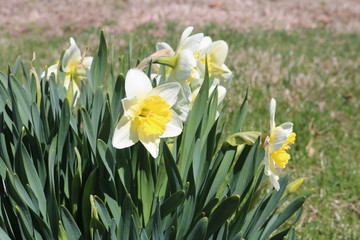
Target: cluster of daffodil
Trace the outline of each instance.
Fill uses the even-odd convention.
[[[135,68],[128,71],[125,80],[125,86],[126,98],[122,99],[122,104],[124,112],[117,125],[112,138],[112,145],[116,148],[121,149],[129,147],[140,141],[149,152],[153,158],[158,158],[160,139],[175,137],[181,134],[191,107],[198,94],[207,73],[214,78],[209,89],[210,96],[216,87],[218,94],[218,104],[225,98],[226,88],[220,84],[227,83],[232,76],[231,70],[224,64],[228,53],[228,44],[222,40],[215,41],[201,33],[191,35],[194,27],[188,27],[182,34],[178,45],[175,51],[169,44],[164,42],[156,43],[157,52],[146,58]],[[284,123],[279,126],[275,127],[275,113],[276,103],[275,99],[271,99],[270,106],[270,135],[265,140],[263,145],[265,150],[265,173],[276,190],[280,188],[277,170],[285,167],[291,156],[285,151],[290,148],[288,144],[294,144],[296,134],[293,131],[293,123],[289,122]],[[90,69],[93,58],[81,56],[81,53],[73,38],[69,38],[71,46],[64,52],[60,70],[66,73],[64,87],[76,97],[73,101],[75,106],[80,94],[80,83],[86,79],[87,73]],[[54,65],[50,66],[42,76],[48,78],[53,73],[56,78],[59,68],[59,61]],[[154,71],[151,75],[151,80],[142,70],[151,63]],[[160,75],[160,68],[158,64],[165,66],[166,76]],[[156,87],[152,87],[152,79],[156,80]]]

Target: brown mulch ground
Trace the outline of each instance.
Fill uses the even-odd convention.
[[[152,22],[158,25],[161,32],[169,20],[178,22],[184,25],[193,25],[200,26],[215,22],[228,28],[246,31],[253,29],[263,29],[290,30],[300,28],[308,28],[327,27],[342,32],[351,32],[360,33],[360,0],[219,0],[215,1],[195,0],[130,0],[126,1],[114,0],[80,0],[76,1],[66,0],[62,1],[48,0],[35,0],[29,1],[21,0],[0,1],[0,33],[15,36],[26,33],[38,33],[42,36],[57,36],[69,32],[74,32],[89,28],[102,28],[108,32],[116,33],[124,31],[130,31],[140,25]]]

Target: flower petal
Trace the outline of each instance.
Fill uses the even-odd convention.
[[[171,56],[175,55],[175,53],[171,46],[168,44],[164,42],[160,42],[156,44],[156,50],[158,51],[164,49],[171,49]]]
[[[209,55],[211,55],[211,59],[219,66],[222,66],[224,63],[228,53],[228,46],[226,42],[222,40],[220,40],[212,43],[211,48],[209,51]]]
[[[126,76],[125,83],[125,89],[127,97],[127,98],[131,98],[136,97],[141,98],[147,95],[147,93],[151,91],[152,90],[152,86],[150,80],[145,73],[138,69],[130,69],[127,74]]]
[[[166,125],[166,131],[160,136],[161,138],[174,137],[180,135],[182,131],[183,127],[183,126],[182,122],[178,116],[175,111],[171,110],[172,114],[172,118]]]
[[[276,100],[273,98],[271,98],[270,105],[269,104],[270,120],[270,131],[273,131],[276,125],[275,124],[275,118],[276,104]]]
[[[170,82],[172,83],[166,83],[159,86],[150,91],[147,96],[159,96],[163,98],[170,106],[173,106],[176,102],[178,98],[178,95],[181,89],[181,85],[179,83],[175,82]]]
[[[199,51],[200,55],[199,56],[199,60],[201,60],[204,56],[205,58],[206,53],[210,50],[212,42],[212,39],[208,36],[206,36],[202,38],[199,45]]]
[[[177,81],[179,82],[187,79],[190,77],[193,70],[196,66],[196,60],[192,52],[188,50],[184,50],[178,53],[177,62],[175,67],[171,72],[169,77],[170,81]]]
[[[88,69],[90,70],[92,64],[93,58],[94,57],[84,57],[83,61],[82,62],[83,66]]]
[[[293,130],[293,123],[289,122],[286,122],[277,127],[271,132],[270,139],[273,139],[269,147],[271,153],[272,152],[279,150],[283,145],[287,139],[289,135]]]
[[[139,136],[141,142],[144,146],[149,152],[152,156],[154,158],[156,158],[157,157],[159,153],[159,149],[160,139],[157,135],[149,135],[151,136],[141,135],[143,136]]]
[[[62,61],[62,67],[64,72],[71,72],[72,68],[76,67],[77,65],[81,60],[81,54],[80,50],[76,44],[74,39],[70,37],[70,41],[71,45],[65,52]]]
[[[180,43],[179,45],[183,45],[182,44],[190,35],[193,30],[193,28],[194,27],[190,26],[186,28],[183,32],[181,36]]]
[[[58,70],[58,65],[60,64],[54,64],[47,68],[47,72],[46,79],[48,80],[50,77],[53,72],[56,78]],[[46,71],[45,71],[41,74],[41,78],[44,78],[45,76]]]
[[[115,148],[120,149],[128,147],[133,145],[140,140],[139,139],[136,129],[132,126],[132,121],[127,118],[126,116],[122,116],[120,120],[115,129],[114,134],[112,140],[112,144]]]
[[[124,116],[126,116],[128,118],[132,118],[136,116],[138,112],[139,106],[139,102],[137,98],[135,97],[133,98],[125,98],[121,100],[123,105],[124,112]]]

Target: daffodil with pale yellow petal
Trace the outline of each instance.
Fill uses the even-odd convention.
[[[290,144],[294,144],[296,135],[293,131],[293,122],[286,122],[276,127],[275,120],[276,100],[272,98],[270,102],[270,108],[269,106],[270,116],[270,137],[267,137],[264,144],[265,150],[265,156],[264,160],[265,164],[265,173],[270,179],[271,183],[277,191],[280,189],[279,181],[279,176],[277,172],[279,168],[284,169],[290,159],[290,154],[285,151],[290,150]]]

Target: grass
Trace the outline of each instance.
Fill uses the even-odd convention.
[[[360,200],[360,177],[358,155],[358,146],[360,138],[360,125],[358,117],[360,110],[360,55],[360,35],[352,34],[342,34],[323,29],[303,29],[292,32],[274,31],[252,31],[246,34],[233,32],[212,24],[196,31],[211,35],[214,40],[223,39],[228,42],[230,48],[226,64],[234,71],[235,75],[233,87],[229,95],[229,112],[239,107],[241,101],[248,86],[250,103],[248,117],[244,130],[260,129],[268,132],[268,104],[271,97],[276,98],[278,102],[276,120],[278,124],[287,121],[294,121],[297,138],[290,162],[285,172],[291,172],[293,181],[299,177],[307,178],[300,190],[314,189],[313,195],[307,200],[302,222],[298,224],[297,233],[299,239],[355,239],[360,236]],[[34,50],[37,54],[37,60],[33,63],[37,68],[53,64],[60,55],[61,51],[67,48],[69,35],[50,39],[41,39],[34,35],[26,35],[11,41],[3,38],[0,48],[0,70],[5,71],[8,63],[12,64],[20,53],[28,64]],[[115,46],[115,56],[127,54],[128,39],[131,37],[135,56],[140,56],[140,49],[145,43],[152,48],[157,41],[165,41],[175,48],[183,27],[170,22],[165,35],[157,32],[156,26],[150,24],[139,28],[131,35],[107,36],[108,43]],[[83,51],[86,45],[91,55],[98,44],[97,31],[93,29],[87,29],[74,36]]]

